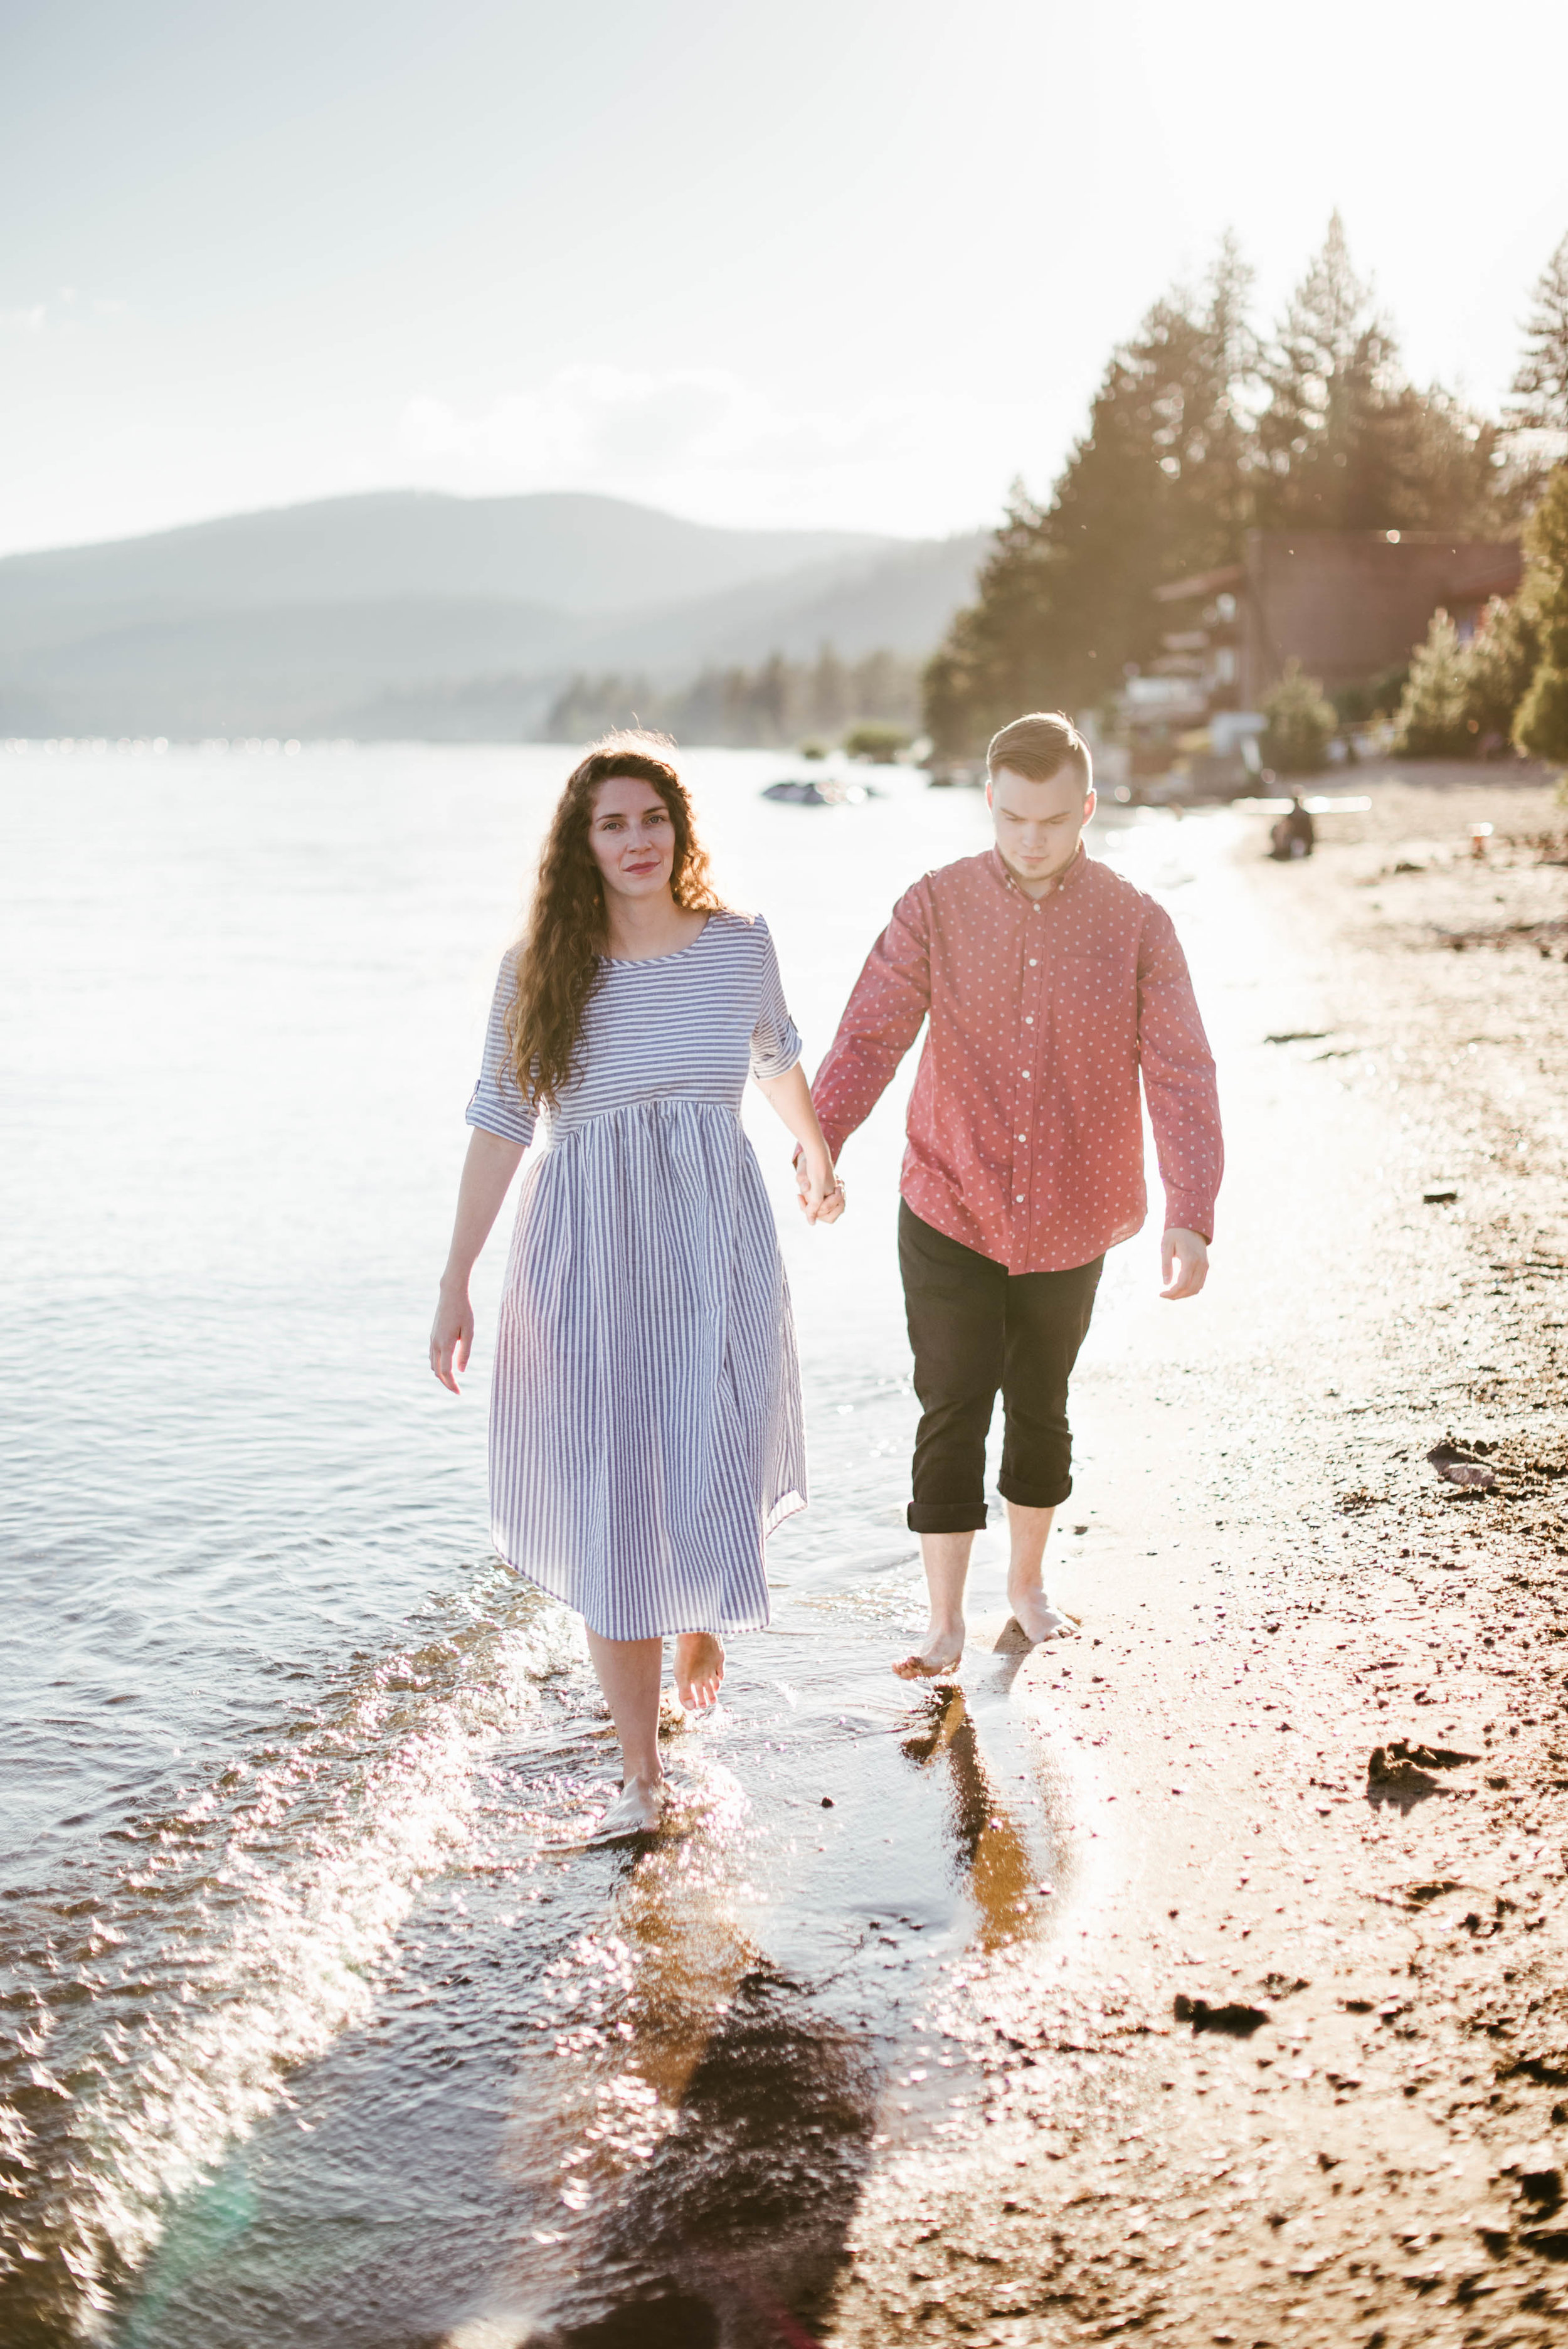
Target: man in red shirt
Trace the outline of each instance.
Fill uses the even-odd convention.
[[[989,745],[987,794],[995,847],[925,874],[903,895],[870,955],[811,1092],[834,1160],[875,1104],[923,1023],[930,1024],[909,1107],[899,1226],[900,1258],[920,1405],[908,1523],[920,1536],[932,1609],[926,1642],[893,1669],[907,1679],[950,1672],[963,1653],[965,1587],[975,1531],[985,1526],[984,1452],[997,1391],[1003,1394],[1006,1431],[999,1481],[1010,1530],[1009,1604],[1031,1641],[1060,1635],[1068,1619],[1047,1601],[1041,1567],[1054,1511],[1071,1493],[1068,1381],[1089,1321],[1106,1249],[1137,1233],[1146,1217],[1140,1079],[1149,1107],[1166,1197],[1162,1296],[1184,1299],[1202,1288],[1222,1154],[1213,1063],[1175,930],[1162,907],[1085,853],[1080,836],[1096,806],[1088,749],[1068,718],[1037,713],[1005,726]]]

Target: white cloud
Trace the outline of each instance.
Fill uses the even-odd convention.
[[[83,298],[74,287],[66,286],[46,298],[20,309],[0,309],[0,330],[36,336],[64,327],[117,319],[129,314],[129,305],[121,299]]]
[[[430,395],[409,399],[398,424],[401,454],[426,478],[469,490],[575,488],[622,494],[715,521],[877,527],[903,531],[950,528],[954,512],[989,520],[1013,468],[1021,429],[1032,440],[1042,429],[1038,409],[1026,403],[929,394],[916,385],[845,404],[791,407],[732,373],[716,370],[636,371],[604,363],[563,367],[536,391],[509,394],[470,415]]]

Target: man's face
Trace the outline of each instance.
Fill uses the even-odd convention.
[[[1030,896],[1042,896],[1074,860],[1084,827],[1093,813],[1097,799],[1091,788],[1086,794],[1077,769],[1068,765],[1046,782],[1035,782],[1006,767],[998,769],[986,790],[998,852],[1021,886]]]

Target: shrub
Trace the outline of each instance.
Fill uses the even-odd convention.
[[[1280,682],[1263,698],[1262,709],[1269,723],[1262,741],[1262,757],[1280,773],[1307,773],[1318,771],[1325,763],[1327,745],[1337,731],[1338,720],[1334,706],[1325,698],[1319,680],[1303,676],[1298,660],[1289,659]]]
[[[1463,757],[1472,754],[1478,732],[1470,721],[1468,666],[1465,648],[1447,611],[1439,608],[1433,616],[1424,642],[1414,649],[1408,680],[1396,717],[1395,753],[1410,757]]]
[[[843,748],[850,757],[883,764],[893,764],[901,752],[910,747],[913,738],[907,729],[892,723],[882,721],[866,721],[852,727],[844,737]]]
[[[1398,707],[1409,677],[1408,662],[1378,673],[1370,678],[1338,688],[1329,697],[1343,728],[1360,725],[1387,717]]]

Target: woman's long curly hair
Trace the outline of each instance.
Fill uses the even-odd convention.
[[[608,937],[603,884],[588,841],[596,794],[601,784],[621,777],[652,783],[669,811],[676,838],[670,886],[677,906],[717,913],[727,909],[710,882],[707,856],[696,836],[689,800],[670,754],[676,747],[668,738],[639,730],[612,732],[592,746],[566,781],[541,854],[537,884],[526,931],[516,950],[516,987],[506,1021],[515,1081],[523,1098],[553,1108],[570,1077],[585,1010]]]

